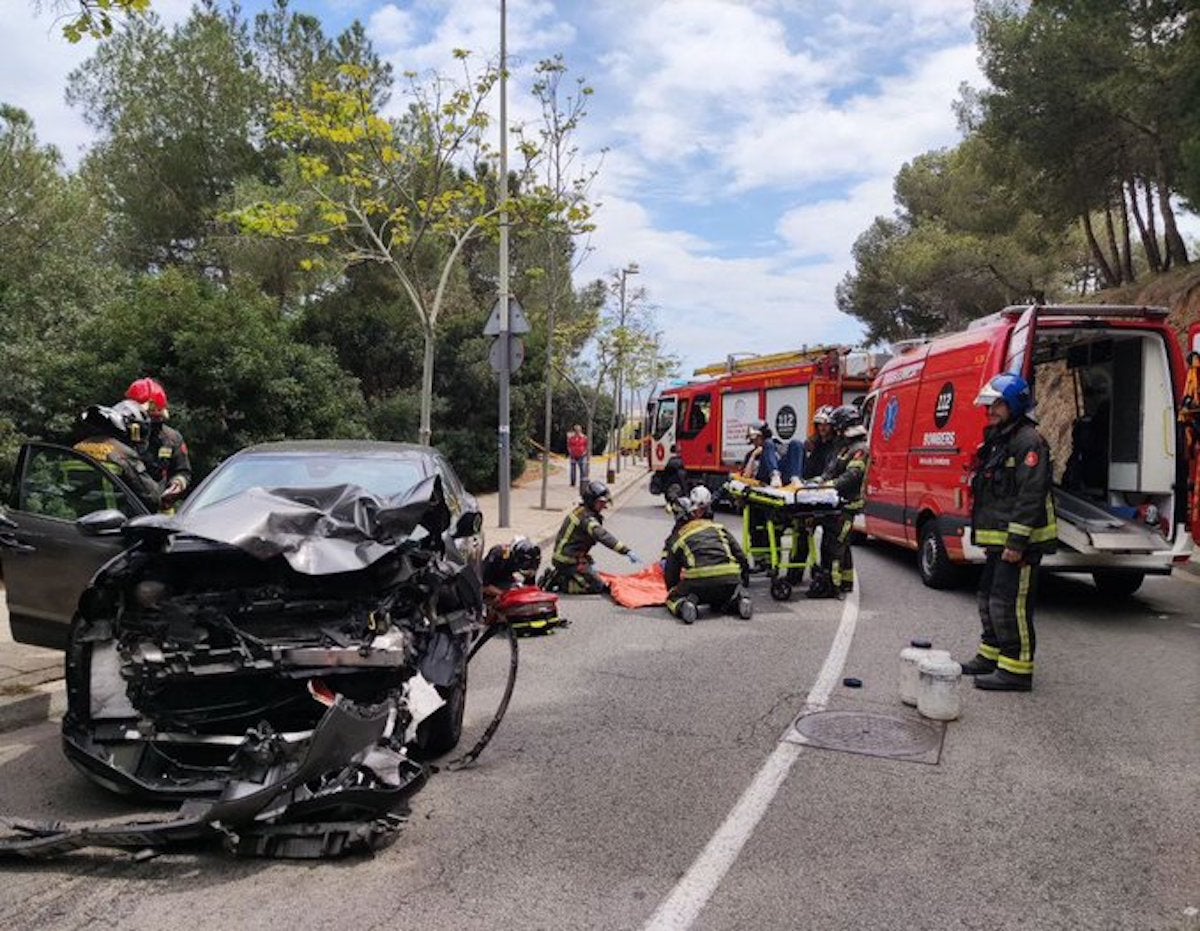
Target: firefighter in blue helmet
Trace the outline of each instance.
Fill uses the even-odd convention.
[[[993,378],[976,399],[976,405],[987,407],[989,424],[973,465],[972,542],[986,550],[986,562],[980,581],[978,601],[983,633],[976,655],[962,666],[964,674],[973,676],[977,688],[992,690],[1023,691],[1031,690],[1035,644],[1034,611],[1038,566],[1043,556],[1056,548],[1057,528],[1051,495],[1052,467],[1049,446],[1037,429],[1030,412],[1032,403],[1030,386],[1021,376],[1006,372]]]
[[[599,543],[628,558],[635,566],[642,561],[632,549],[604,528],[602,513],[613,501],[607,485],[598,481],[584,481],[581,490],[581,503],[568,514],[558,532],[551,559],[551,568],[542,583],[544,590],[569,594],[601,594],[609,588],[596,571],[590,551],[595,544]]]

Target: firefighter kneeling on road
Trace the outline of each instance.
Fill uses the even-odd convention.
[[[511,543],[493,546],[484,557],[482,564],[482,590],[486,603],[491,604],[504,592],[518,585],[534,585],[541,558],[541,549],[523,536],[516,536]]]
[[[822,477],[822,482],[831,485],[837,492],[842,503],[840,513],[833,517],[822,520],[821,565],[814,575],[806,595],[810,598],[833,598],[853,590],[855,580],[850,540],[855,517],[863,510],[864,479],[868,462],[868,449],[860,409],[851,405],[844,405],[834,410],[830,417],[831,425],[839,438],[837,451]]]
[[[603,527],[602,511],[613,502],[608,486],[598,481],[584,481],[581,490],[582,502],[564,520],[557,535],[552,556],[552,566],[540,587],[548,591],[570,594],[603,594],[609,589],[595,569],[590,550],[597,542],[628,558],[635,566],[642,561],[632,550]]]
[[[983,632],[976,656],[962,666],[963,674],[975,676],[974,686],[987,690],[1030,691],[1032,684],[1035,643],[1034,610],[1038,566],[1043,556],[1056,550],[1057,529],[1051,494],[1052,470],[1049,448],[1030,415],[1031,393],[1028,383],[1019,375],[1007,373],[994,377],[976,399],[976,405],[988,407],[989,426],[976,458],[973,476],[972,541],[986,550],[987,558],[980,582],[978,602]]]
[[[690,625],[697,619],[699,606],[706,605],[748,620],[752,615],[752,601],[744,586],[749,573],[749,564],[738,543],[725,527],[712,520],[712,496],[706,487],[699,486],[689,495],[690,519],[676,530],[665,544],[664,577],[669,591],[666,605],[671,614]]]

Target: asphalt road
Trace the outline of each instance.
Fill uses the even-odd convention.
[[[907,554],[868,544],[855,550],[862,582],[859,601],[772,602],[758,579],[754,620],[705,617],[689,629],[655,608],[628,613],[599,598],[566,599],[570,630],[522,643],[521,674],[509,714],[490,749],[471,771],[437,773],[414,800],[411,820],[396,844],[373,859],[318,864],[232,861],[215,852],[173,854],[140,864],[106,852],[77,854],[55,863],[0,865],[0,927],[423,928],[641,928],[651,921],[702,928],[1200,928],[1200,580],[1153,579],[1127,604],[1106,603],[1085,580],[1053,579],[1042,587],[1036,689],[1028,695],[963,692],[964,715],[920,761],[889,759],[779,743],[824,672],[830,710],[909,716],[896,696],[899,650],[918,634],[961,656],[971,653],[977,633],[972,592],[933,592],[922,586]],[[129,817],[138,812],[77,776],[59,752],[53,725],[5,734],[0,742],[0,815],[66,820]],[[649,495],[637,495],[608,526],[648,558],[657,553],[669,522]],[[481,728],[492,711],[506,659],[498,647],[473,667],[468,728]],[[828,657],[840,628],[843,642],[853,623],[844,668]],[[603,567],[628,572],[625,560],[604,552]],[[863,689],[843,688],[843,675],[861,677]]]

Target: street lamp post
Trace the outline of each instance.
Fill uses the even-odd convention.
[[[637,263],[632,262],[619,271],[619,305],[617,354],[613,401],[613,421],[607,480],[612,483],[621,466],[620,437],[621,399],[623,384],[625,329],[627,306],[626,293],[626,280],[629,275],[637,275],[640,270]],[[614,450],[616,454],[616,467],[614,472],[613,463],[613,454]]]
[[[509,236],[507,206],[508,196],[507,95],[506,0],[500,0],[500,54],[499,77],[500,99],[499,106],[500,154],[498,204],[500,233],[499,250],[499,335],[500,351],[498,433],[499,527],[506,528],[510,525],[511,449],[510,424],[510,385]]]

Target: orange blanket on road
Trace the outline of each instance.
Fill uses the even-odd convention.
[[[611,596],[616,603],[627,608],[635,608],[662,605],[666,603],[668,593],[661,565],[656,562],[638,573],[627,575],[617,575],[605,573],[599,573],[601,577],[610,587]]]

